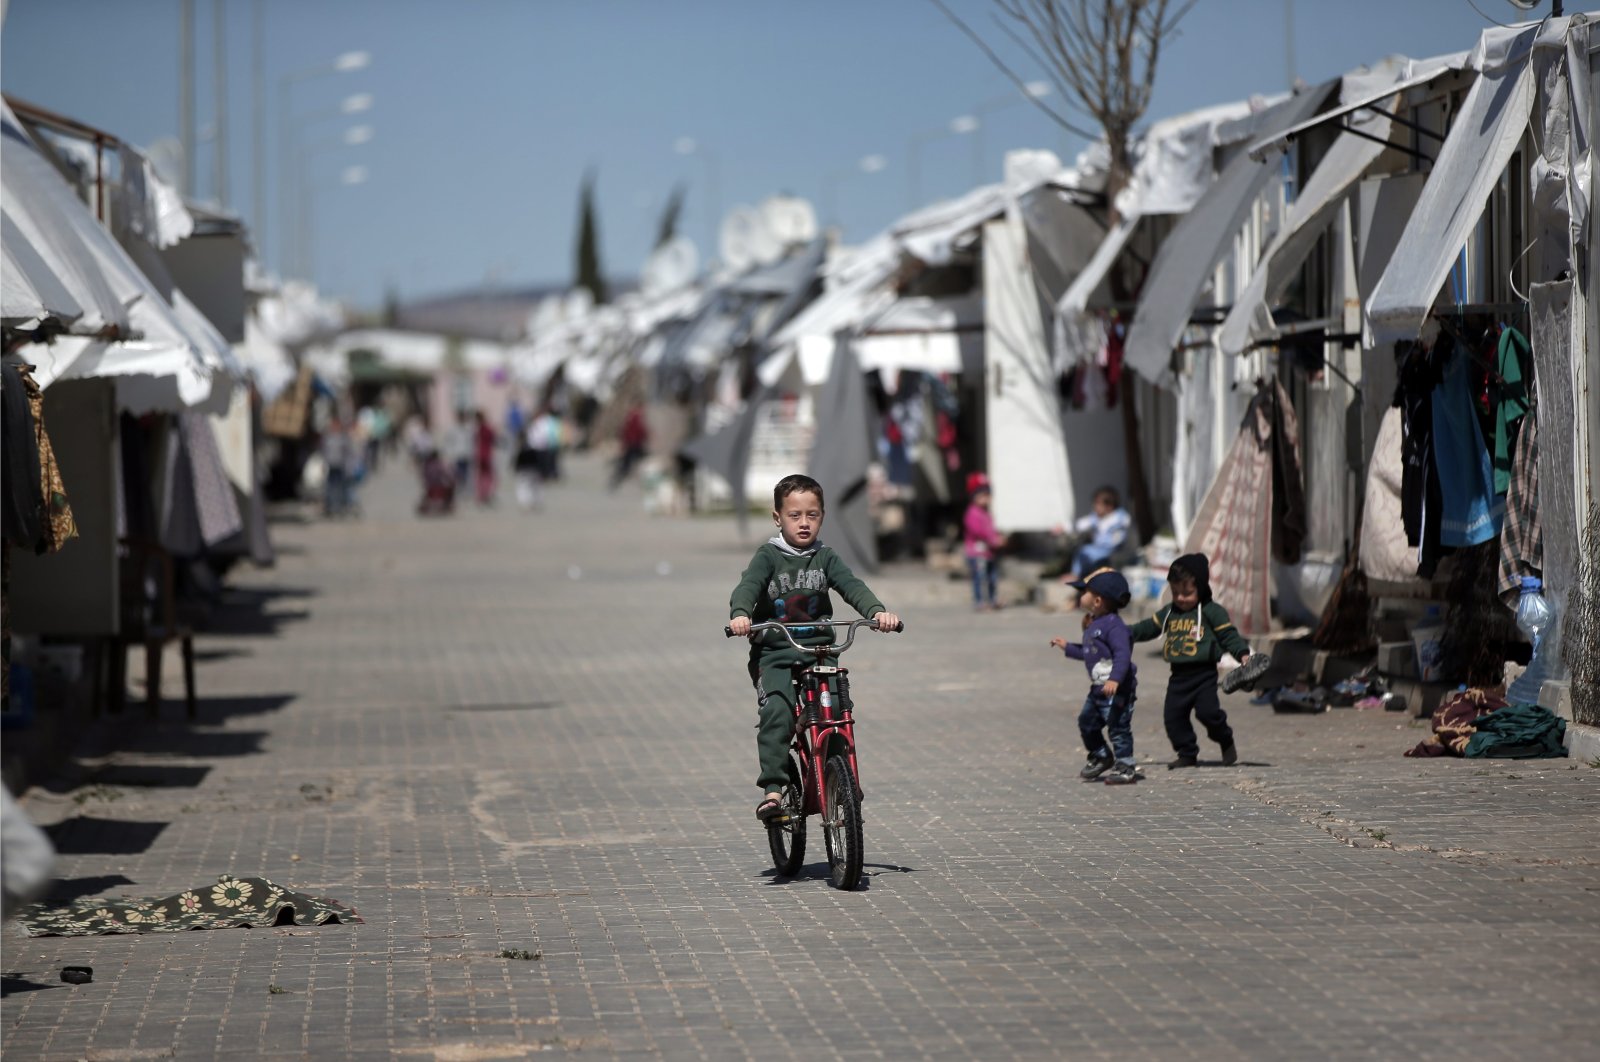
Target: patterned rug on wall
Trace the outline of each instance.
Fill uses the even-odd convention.
[[[22,910],[15,919],[30,936],[81,936],[116,933],[167,932],[196,929],[358,923],[363,921],[353,909],[335,901],[307,896],[258,877],[237,878],[225,875],[214,884],[155,899],[84,899],[62,907],[36,903]]]

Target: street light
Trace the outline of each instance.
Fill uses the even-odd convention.
[[[369,124],[349,127],[336,137],[327,138],[299,148],[296,153],[295,165],[296,179],[301,205],[297,218],[296,239],[290,251],[289,266],[306,279],[312,279],[314,267],[314,242],[313,211],[310,197],[309,160],[316,154],[344,147],[356,146],[370,142],[374,136],[374,129]],[[354,166],[347,169],[345,173],[358,169],[365,173],[365,167]],[[347,181],[343,183],[361,183]]]
[[[715,156],[704,144],[689,136],[680,136],[674,141],[673,149],[676,154],[683,156],[699,156],[706,169],[706,210],[707,242],[704,262],[709,263],[717,249],[718,201],[717,182],[717,165]]]
[[[825,224],[838,224],[836,188],[840,181],[859,172],[863,174],[870,175],[880,172],[888,166],[888,159],[883,154],[871,154],[860,159],[856,166],[839,169],[824,174],[821,183],[821,200],[822,214]]]
[[[339,54],[330,62],[280,75],[279,81],[279,196],[280,204],[278,263],[280,270],[286,270],[289,263],[293,215],[294,178],[291,169],[295,153],[293,143],[292,89],[294,85],[320,77],[363,70],[371,64],[371,53],[364,50],[354,50]],[[357,113],[371,106],[370,94],[347,97],[346,105],[365,97],[365,103],[356,103],[356,109],[345,113]],[[259,181],[262,161],[257,159]]]
[[[976,186],[984,184],[985,140],[981,116],[1030,100],[1038,100],[1050,95],[1052,91],[1051,85],[1042,79],[1026,82],[1021,93],[1011,92],[979,103],[972,112],[978,122],[973,128],[973,181]]]
[[[966,135],[974,133],[980,128],[979,119],[972,115],[961,115],[951,120],[945,128],[928,131],[914,136],[908,144],[908,189],[910,209],[915,209],[921,204],[920,171],[920,152],[924,145],[951,135]]]

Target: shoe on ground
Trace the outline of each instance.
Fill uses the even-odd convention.
[[[1179,755],[1172,760],[1167,765],[1167,769],[1170,770],[1186,768],[1192,768],[1197,766],[1198,760],[1196,756]]]
[[[1139,780],[1140,774],[1135,764],[1117,764],[1105,775],[1104,782],[1108,785],[1118,785],[1133,784]]]
[[[1231,766],[1237,763],[1238,757],[1236,747],[1233,743],[1222,747],[1221,753],[1222,759],[1223,766]]]
[[[1080,771],[1079,777],[1087,782],[1097,779],[1113,767],[1113,760],[1098,757],[1090,756],[1085,765]]]

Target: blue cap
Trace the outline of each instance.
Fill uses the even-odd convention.
[[[1105,598],[1119,608],[1125,606],[1131,599],[1129,586],[1124,576],[1112,568],[1101,568],[1080,579],[1073,581],[1068,585],[1080,590],[1089,590]]]

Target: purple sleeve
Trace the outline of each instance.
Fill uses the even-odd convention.
[[[1131,652],[1132,641],[1127,625],[1122,622],[1114,622],[1107,625],[1104,634],[1111,649],[1113,665],[1110,680],[1121,684],[1126,681],[1132,669]]]
[[[1085,657],[1084,646],[1080,643],[1068,643],[1063,649],[1065,657],[1082,661]]]

